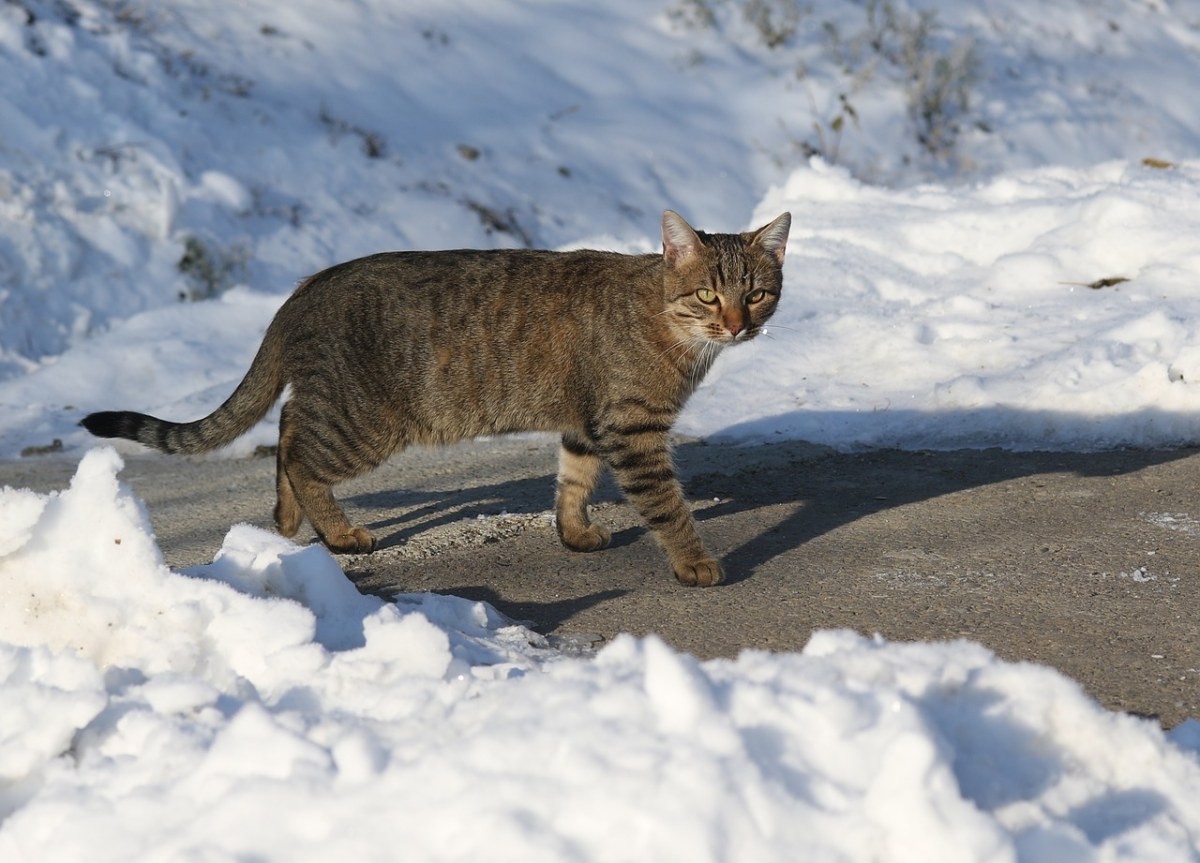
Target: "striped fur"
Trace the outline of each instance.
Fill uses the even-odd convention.
[[[334,266],[305,280],[278,312],[246,377],[222,406],[203,419],[181,424],[131,412],[95,412],[81,422],[96,436],[128,438],[168,453],[200,453],[226,445],[259,421],[290,384],[291,395],[281,412],[275,518],[281,534],[293,536],[306,516],[327,546],[338,552],[371,552],[375,540],[365,528],[352,526],[332,496],[332,485],[376,467],[403,447],[520,431],[554,431],[562,434],[556,508],[559,537],[571,550],[592,551],[608,545],[609,533],[588,520],[588,500],[605,465],[658,538],[680,582],[707,585],[721,581],[722,567],[703,547],[673,471],[668,444],[669,428],[722,347],[754,338],[775,309],[782,286],[781,270],[791,217],[786,213],[755,233],[711,235],[696,231],[670,210],[663,217],[664,254],[635,256],[593,251],[466,250],[380,254]]]

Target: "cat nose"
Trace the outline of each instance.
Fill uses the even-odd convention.
[[[726,330],[733,337],[737,337],[746,327],[747,322],[745,314],[737,309],[724,309],[721,317]]]

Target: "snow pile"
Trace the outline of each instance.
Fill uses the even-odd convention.
[[[110,448],[88,452],[68,490],[44,496],[7,488],[0,492],[0,820],[0,858],[94,861],[144,859],[390,859],[665,860],[794,860],[797,848],[822,859],[1025,860],[1104,858],[1183,859],[1200,852],[1200,735],[1194,721],[1166,736],[1150,722],[1104,712],[1063,676],[1045,668],[1004,663],[970,643],[895,645],[842,632],[819,632],[799,656],[749,652],[732,661],[697,662],[657,641],[620,637],[592,659],[561,658],[483,604],[433,595],[405,595],[392,604],[360,595],[320,547],[301,548],[254,528],[235,526],[215,563],[178,574],[163,566],[141,505],[115,476],[122,462]]]
[[[926,185],[897,191],[861,185],[840,170],[816,163],[767,195],[755,221],[787,209],[793,213],[784,297],[769,334],[750,350],[728,351],[690,405],[681,425],[689,433],[738,440],[784,435],[845,448],[870,445],[912,448],[988,447],[1064,449],[1185,444],[1200,437],[1200,189],[1200,162],[1165,170],[1113,162],[1087,170],[1052,168],[1013,173],[965,190]]]

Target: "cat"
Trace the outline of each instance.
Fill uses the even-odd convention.
[[[589,520],[588,504],[604,465],[613,471],[622,490],[660,541],[677,579],[685,585],[714,585],[723,579],[722,565],[704,548],[674,472],[667,437],[677,415],[722,348],[753,339],[772,315],[779,299],[790,214],[784,213],[756,232],[706,235],[669,209],[662,217],[662,254],[629,255],[603,251],[469,250],[390,252],[337,264],[302,281],[273,319],[246,376],[225,403],[203,419],[181,424],[125,410],[90,413],[80,424],[97,437],[130,439],[166,453],[196,454],[226,446],[260,420],[290,386],[280,419],[275,520],[280,534],[294,537],[306,516],[327,548],[338,553],[371,553],[376,541],[364,527],[351,525],[332,495],[332,485],[370,470],[410,444],[443,444],[477,436],[548,430],[562,435],[555,502],[557,531],[566,548],[587,553],[609,545],[610,532]]]

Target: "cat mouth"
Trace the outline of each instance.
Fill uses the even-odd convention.
[[[761,329],[757,327],[750,327],[734,333],[722,327],[723,328],[706,328],[696,333],[703,342],[720,347],[746,342],[751,340],[760,333]]]
[[[758,328],[747,328],[734,333],[724,329],[715,340],[720,344],[730,344],[746,342],[754,338],[758,333]]]

